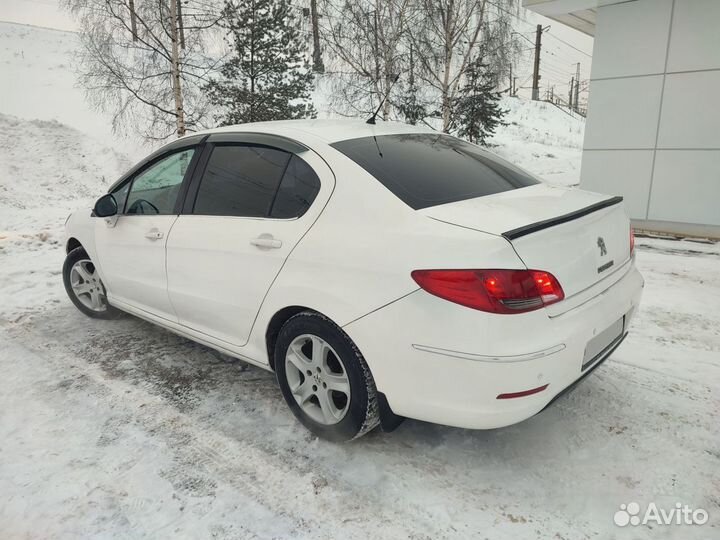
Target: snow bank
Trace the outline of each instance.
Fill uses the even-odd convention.
[[[63,291],[57,287],[64,251],[61,247],[64,221],[71,211],[83,205],[90,207],[96,197],[106,191],[108,186],[132,164],[128,158],[111,148],[98,144],[94,138],[56,121],[24,120],[0,113],[0,262],[5,268],[7,278],[0,282],[0,315],[13,313],[16,309],[30,305],[46,306],[57,302]]]
[[[99,112],[88,104],[83,90],[77,86],[75,64],[80,43],[77,33],[10,23],[0,22],[0,71],[2,78],[0,85],[0,112],[26,119],[54,120],[88,134],[101,144],[113,147],[138,159],[149,152],[150,145],[137,140],[117,136],[112,133],[112,120],[110,115]]]
[[[85,134],[56,121],[24,120],[0,113],[0,207],[23,209],[64,206],[64,203],[83,198],[93,198],[105,191],[110,183],[131,166],[130,159],[112,148],[104,146]]]
[[[574,117],[549,103],[523,100],[518,98],[503,98],[501,106],[508,111],[503,120],[506,125],[499,127],[491,140],[492,150],[503,157],[537,175],[550,184],[564,186],[577,186],[579,182],[581,155],[585,124],[584,119]]]

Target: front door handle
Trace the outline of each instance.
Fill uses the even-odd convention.
[[[164,235],[163,232],[155,228],[150,230],[145,233],[145,237],[151,240],[157,240],[163,238]]]
[[[255,246],[261,249],[277,249],[282,247],[282,241],[274,238],[271,234],[264,233],[258,237],[250,240],[250,244]]]

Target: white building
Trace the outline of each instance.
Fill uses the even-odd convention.
[[[595,37],[581,175],[581,188],[623,196],[627,209],[637,228],[685,234],[720,237],[720,0],[524,0],[525,7]]]

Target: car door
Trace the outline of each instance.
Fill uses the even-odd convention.
[[[168,235],[181,207],[180,193],[198,147],[192,146],[174,150],[157,157],[112,192],[118,202],[119,214],[116,218],[107,220],[96,220],[96,248],[110,302],[126,305],[175,322],[177,318],[170,302],[167,291],[166,257],[165,248]]]
[[[294,144],[282,144],[281,140],[258,144],[233,136],[210,138],[189,191],[184,210],[173,227],[167,245],[168,291],[180,323],[194,330],[236,346],[243,346],[247,341],[256,316],[267,292],[291,251],[319,215],[334,187],[334,178],[329,168],[314,152]]]

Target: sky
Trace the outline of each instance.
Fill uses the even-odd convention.
[[[580,63],[581,81],[589,80],[593,42],[592,38],[561,24],[526,10],[523,11],[518,22],[519,32],[527,45],[517,66],[517,86],[521,88],[519,94],[524,97],[529,97],[530,93],[535,27],[538,23],[548,28],[543,35],[541,59],[541,95],[545,95],[549,85],[554,87],[554,93],[562,96],[567,99],[570,79],[576,72],[576,63]],[[70,31],[77,31],[77,25],[64,9],[60,8],[60,0],[0,0],[0,21],[13,22]],[[581,97],[581,103],[587,95],[584,90]]]

